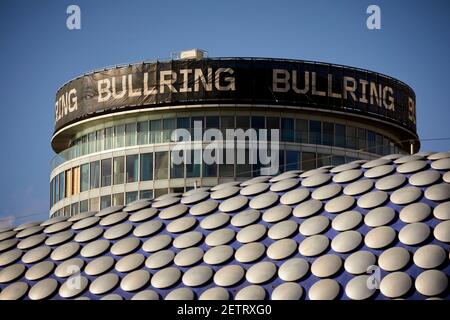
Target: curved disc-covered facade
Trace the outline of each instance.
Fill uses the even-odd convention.
[[[221,299],[286,299],[301,300],[354,299],[449,299],[450,187],[450,152],[438,153],[420,153],[406,156],[395,154],[369,161],[359,160],[344,165],[328,166],[307,171],[288,171],[276,176],[260,176],[241,182],[229,182],[211,187],[164,195],[153,200],[138,200],[126,206],[115,206],[67,217],[54,217],[46,221],[25,224],[0,230],[0,300],[9,299]]]
[[[254,58],[209,58],[203,59],[175,60],[127,65],[96,71],[79,77],[65,84],[58,90],[55,105],[55,132],[52,138],[52,146],[57,155],[52,161],[50,215],[70,215],[90,210],[97,210],[113,205],[123,205],[141,198],[156,197],[169,192],[184,192],[196,186],[211,186],[227,181],[248,179],[261,173],[262,164],[236,161],[209,164],[202,161],[193,163],[175,164],[171,158],[176,142],[170,138],[174,129],[184,129],[192,133],[192,140],[203,141],[200,150],[192,150],[192,157],[201,159],[207,144],[205,136],[194,137],[195,124],[199,123],[202,130],[215,129],[224,134],[229,129],[279,130],[279,171],[307,170],[326,165],[336,165],[359,159],[372,159],[380,155],[417,151],[420,146],[417,141],[414,91],[399,80],[375,72],[339,65],[307,61]]]

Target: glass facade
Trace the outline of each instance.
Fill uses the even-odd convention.
[[[378,134],[373,138],[372,133],[364,128],[359,128],[342,124],[316,120],[255,116],[213,116],[197,117],[183,117],[144,121],[122,124],[94,131],[72,141],[69,148],[58,155],[59,161],[67,161],[82,156],[105,150],[142,145],[170,142],[170,136],[172,131],[177,128],[184,128],[193,131],[195,121],[201,121],[204,129],[216,128],[221,130],[225,136],[226,129],[239,128],[246,129],[250,128],[259,129],[280,129],[280,142],[291,142],[331,146],[364,151],[381,155],[392,153],[390,145],[395,143],[388,138]],[[375,147],[369,147],[369,141],[375,141]],[[54,162],[58,165],[62,164]]]
[[[166,179],[211,178],[233,177],[244,178],[254,177],[260,174],[261,164],[248,164],[249,156],[247,148],[245,155],[247,164],[208,165],[194,164],[174,165],[168,156],[170,152],[141,153],[98,160],[73,168],[65,170],[54,177],[50,183],[51,206],[64,199],[80,193],[114,185],[125,185],[129,183],[135,183]],[[336,165],[355,160],[355,158],[330,154],[291,150],[287,149],[279,151],[279,172],[294,170],[309,170],[318,167],[331,164]],[[138,191],[134,191],[124,198],[124,203],[133,201],[131,199],[152,197],[152,190],[144,190],[144,194],[139,195]],[[201,150],[190,152],[193,160],[197,157],[202,157]],[[110,203],[122,203],[118,194]],[[100,206],[108,204],[106,198],[100,197]],[[89,203],[89,209],[98,207],[98,203]],[[155,170],[152,169],[155,163]]]
[[[245,178],[260,175],[261,164],[249,164],[249,150],[244,148],[245,162],[238,160],[236,149],[232,164],[207,164],[202,161],[198,163],[195,159],[202,159],[204,150],[189,151],[193,163],[176,165],[171,160],[171,147],[155,147],[154,152],[140,151],[141,145],[146,148],[150,145],[158,146],[162,143],[170,143],[171,133],[175,128],[183,128],[193,132],[195,122],[200,120],[204,129],[217,128],[225,135],[227,129],[241,128],[245,130],[249,128],[260,129],[280,129],[280,172],[292,170],[307,170],[326,165],[338,165],[358,158],[354,153],[359,151],[382,155],[400,152],[393,140],[367,128],[321,120],[257,115],[207,115],[205,116],[187,116],[131,122],[94,130],[74,140],[64,154],[68,156],[67,160],[102,151],[126,147],[136,147],[126,154],[114,155],[119,151],[111,151],[111,156],[100,160],[94,160],[65,170],[54,176],[50,183],[50,202],[52,207],[57,203],[78,194],[113,186],[122,186],[130,183],[152,183],[157,180],[178,179],[231,178]],[[82,199],[75,205],[70,204],[57,211],[61,213],[82,212],[89,210],[97,210],[114,204],[126,204],[138,199],[149,198],[166,193],[170,190],[180,188],[163,187],[159,186],[149,190],[147,184],[142,191],[140,184],[109,196],[104,194],[89,195],[89,199]],[[329,149],[316,150],[319,146],[325,146]],[[225,155],[224,149],[216,156]],[[346,155],[354,150],[352,156]],[[214,149],[212,155],[216,157]]]

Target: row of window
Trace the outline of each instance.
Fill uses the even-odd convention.
[[[234,178],[260,176],[262,164],[238,164],[214,164],[198,163],[177,165],[172,163],[169,150],[160,152],[136,154],[103,159],[95,161],[71,168],[55,176],[50,182],[50,202],[51,206],[63,199],[90,190],[113,185],[146,181],[185,178],[210,178],[227,177]],[[307,170],[326,165],[336,165],[355,160],[355,158],[310,152],[302,152],[291,150],[279,150],[279,172],[299,169]],[[192,159],[196,158],[193,153]]]
[[[221,129],[224,135],[226,129],[240,128],[245,130],[249,128],[258,129],[280,129],[280,141],[332,146],[359,150],[382,155],[397,152],[395,144],[387,138],[372,131],[362,128],[340,124],[315,120],[258,116],[204,116],[199,117],[183,117],[151,120],[118,125],[95,131],[74,140],[69,148],[60,154],[64,162],[78,157],[100,151],[130,146],[170,142],[170,138],[172,131],[178,128],[182,128],[193,131],[195,121],[201,121],[204,129],[214,128]]]
[[[97,211],[109,207],[113,205],[126,205],[130,203],[139,199],[152,199],[154,194],[153,190],[142,190],[140,191],[135,191],[123,193],[117,193],[112,195],[108,195],[99,197],[95,197],[77,202],[75,202],[70,205],[68,205],[54,213],[53,216],[71,216],[75,215],[79,213],[91,211]],[[167,193],[167,189],[156,189],[155,192],[155,196],[158,196]],[[171,192],[179,192],[173,188]]]

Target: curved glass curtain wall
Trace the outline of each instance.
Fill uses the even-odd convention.
[[[220,116],[210,115],[204,116],[181,117],[154,119],[128,123],[124,123],[96,130],[77,138],[72,141],[69,148],[54,156],[51,163],[52,170],[67,161],[97,152],[132,146],[165,143],[170,142],[170,136],[172,131],[177,128],[182,128],[193,131],[194,121],[202,121],[204,129],[215,128],[222,130],[237,128],[246,129],[250,128],[259,129],[280,129],[280,142],[290,142],[317,145],[322,145],[364,151],[375,154],[382,155],[400,152],[398,146],[387,137],[367,129],[343,124],[311,119],[291,118],[264,116]]]
[[[155,197],[168,192],[183,192],[193,187],[195,182],[198,182],[198,186],[208,186],[208,179],[214,178],[213,182],[217,184],[220,179],[225,178],[237,179],[242,178],[247,178],[260,175],[261,164],[216,164],[210,165],[203,163],[175,165],[171,161],[171,143],[164,146],[139,146],[129,149],[125,154],[122,149],[103,153],[100,157],[96,155],[86,158],[61,172],[53,177],[50,184],[50,208],[62,200],[83,194],[91,198],[92,193],[84,193],[88,191],[119,186],[130,192],[122,192],[117,194],[101,196],[101,199],[89,199],[89,204],[84,200],[79,203],[80,209],[72,208],[67,211],[75,213],[79,210],[97,210],[110,205],[126,204],[139,198]],[[337,165],[360,159],[370,159],[377,156],[367,153],[349,151],[345,149],[329,148],[321,146],[301,147],[294,143],[281,143],[279,154],[279,172],[294,170],[308,170],[327,165]],[[172,181],[167,187],[162,188],[154,184],[160,181]],[[191,153],[201,153],[200,149]]]
[[[193,180],[199,181],[204,178],[216,178],[247,179],[251,177],[260,175],[261,164],[236,164],[232,165],[226,164],[210,165],[204,164],[195,164],[175,165],[170,162],[170,150],[149,152],[148,148],[138,148],[129,154],[115,155],[116,152],[111,152],[110,157],[100,159],[84,163],[65,170],[54,176],[50,184],[50,206],[52,207],[60,201],[76,196],[88,191],[119,186],[127,186],[126,191],[105,195],[90,197],[81,201],[77,201],[57,211],[61,214],[73,214],[90,210],[98,210],[113,205],[124,205],[138,199],[155,197],[170,192],[183,192],[193,188]],[[280,146],[279,162],[279,172],[294,170],[308,170],[327,165],[337,165],[356,160],[357,158],[347,156],[288,149],[284,146]],[[163,181],[170,179],[176,182],[180,182],[178,187],[169,187],[156,189],[137,186],[142,182]],[[203,186],[201,181],[198,186]],[[134,185],[134,189],[128,186]]]

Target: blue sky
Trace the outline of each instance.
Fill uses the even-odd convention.
[[[197,47],[207,50],[210,56],[250,56],[292,58],[323,61],[370,69],[396,77],[407,83],[415,90],[417,97],[418,132],[422,139],[450,137],[449,73],[450,69],[450,0],[415,1],[407,0],[386,1],[342,0],[288,1],[284,0],[218,1],[205,0],[187,1],[122,1],[100,0],[46,1],[0,0],[0,91],[1,95],[0,116],[0,129],[2,149],[0,160],[0,224],[9,222],[20,223],[27,220],[45,219],[48,214],[50,161],[53,155],[50,145],[50,139],[53,132],[53,112],[54,96],[58,87],[70,79],[87,71],[105,66],[138,61],[169,58],[171,52]],[[82,30],[71,30],[66,29],[66,7],[75,3],[81,7]],[[366,29],[366,8],[371,4],[380,5],[382,30],[371,30]],[[423,141],[421,150],[450,150],[450,140]]]

